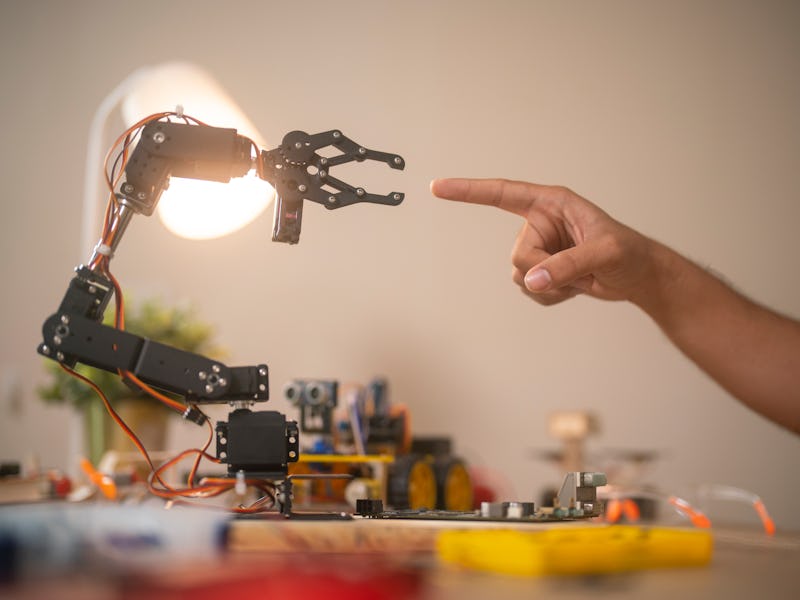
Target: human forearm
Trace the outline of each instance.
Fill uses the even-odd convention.
[[[677,347],[717,382],[752,409],[795,432],[800,432],[800,323],[777,314],[747,299],[712,274],[663,245],[653,242],[650,251],[652,276],[642,288],[631,293],[630,300],[644,310],[654,320]]]

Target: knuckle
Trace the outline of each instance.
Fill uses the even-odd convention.
[[[602,254],[607,257],[608,261],[612,264],[618,263],[623,257],[625,253],[625,249],[624,244],[618,236],[610,234],[606,234],[601,241]]]
[[[511,263],[515,270],[527,271],[529,261],[525,255],[518,252],[514,252],[511,256]]]
[[[557,185],[551,187],[554,197],[563,202],[575,195],[574,191],[567,187],[562,185]]]

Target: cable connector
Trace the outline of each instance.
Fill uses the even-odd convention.
[[[112,249],[109,245],[98,242],[94,249],[94,253],[100,255],[108,257],[112,257]]]
[[[191,421],[199,425],[204,425],[207,419],[206,415],[195,406],[193,405],[189,405],[181,416],[185,419]]]

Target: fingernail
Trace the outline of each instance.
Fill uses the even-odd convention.
[[[551,281],[551,277],[548,271],[544,269],[539,269],[529,272],[525,277],[524,281],[528,290],[532,292],[542,291],[548,287]]]

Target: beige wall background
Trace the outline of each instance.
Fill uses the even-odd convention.
[[[213,72],[273,145],[293,128],[314,132],[337,127],[368,146],[401,153],[408,163],[405,173],[380,168],[349,171],[348,178],[384,193],[398,188],[408,195],[400,208],[357,206],[333,212],[307,206],[301,243],[292,248],[270,242],[271,214],[228,238],[199,243],[172,237],[156,219],[136,218],[112,266],[130,295],[193,303],[215,326],[233,364],[269,363],[274,397],[292,377],[327,377],[362,383],[378,373],[389,377],[394,400],[410,405],[417,433],[452,433],[458,449],[471,463],[494,469],[510,481],[517,498],[532,498],[561,476],[535,453],[556,445],[546,432],[546,417],[556,409],[586,409],[598,413],[604,429],[590,447],[660,451],[662,457],[640,480],[682,495],[705,481],[739,486],[761,494],[781,527],[800,529],[797,504],[800,440],[743,408],[672,348],[653,324],[632,306],[581,299],[547,309],[528,301],[510,281],[509,254],[519,223],[512,215],[434,200],[428,184],[434,176],[497,176],[568,185],[624,221],[716,270],[743,292],[791,316],[800,317],[800,35],[800,4],[774,1],[443,2],[87,1],[1,1],[0,6],[2,277],[0,368],[0,457],[6,461],[36,454],[44,467],[69,467],[69,410],[44,406],[34,393],[44,374],[36,350],[42,321],[57,308],[75,264],[87,259],[79,250],[84,163],[89,123],[99,102],[121,79],[140,66],[175,59],[191,60]],[[201,443],[196,430],[176,419],[170,436],[175,449]],[[264,407],[292,412],[280,399]]]

